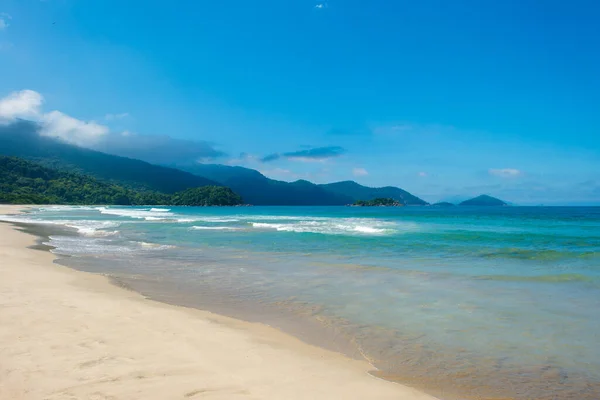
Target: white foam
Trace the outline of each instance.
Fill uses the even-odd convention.
[[[30,224],[55,225],[65,226],[71,228],[76,229],[79,234],[86,236],[110,236],[118,234],[118,231],[105,231],[105,229],[115,228],[121,225],[116,221],[81,220],[56,220],[40,219],[35,217],[30,214],[24,214],[22,215],[0,215],[0,220],[8,222],[12,222]]]
[[[387,221],[369,219],[351,218],[322,218],[315,220],[294,221],[287,223],[275,222],[251,222],[252,227],[260,229],[272,229],[285,232],[310,233],[314,233],[336,235],[382,235],[391,234],[397,231],[395,223]]]
[[[68,211],[92,211],[97,209],[97,207],[87,206],[83,206],[63,205],[55,205],[53,206],[49,206],[39,207],[38,210],[43,211],[51,211],[55,212]]]
[[[191,229],[196,230],[239,230],[242,228],[237,227],[221,226],[192,226]]]
[[[169,245],[163,245],[155,243],[143,242],[133,242],[141,246],[142,248],[156,250],[162,250],[166,249],[175,248],[175,246]]]
[[[149,209],[127,208],[100,207],[96,208],[102,214],[114,215],[136,219],[142,219],[150,221],[169,220],[174,218],[175,214],[170,212],[170,210],[162,209],[156,209],[151,208]]]
[[[150,211],[153,212],[169,212],[170,210],[171,209],[157,208],[151,208]]]
[[[43,243],[55,247],[52,251],[53,253],[65,255],[79,255],[102,254],[112,254],[116,253],[123,254],[134,252],[136,248],[121,245],[117,245],[104,239],[81,236],[77,237],[69,236],[50,236],[50,241]]]

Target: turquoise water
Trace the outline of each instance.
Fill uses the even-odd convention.
[[[68,265],[131,279],[153,282],[153,289],[170,293],[173,299],[185,294],[186,302],[210,309],[219,297],[241,310],[253,310],[257,320],[267,308],[312,318],[330,331],[347,339],[387,377],[432,389],[438,396],[478,398],[600,399],[600,208],[536,207],[467,208],[404,207],[398,208],[303,207],[193,208],[61,207],[42,208],[27,215],[0,219],[67,226],[77,231],[76,235],[55,234],[49,239],[57,254],[72,256]]]

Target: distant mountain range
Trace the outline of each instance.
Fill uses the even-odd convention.
[[[344,205],[353,203],[358,200],[371,200],[377,198],[391,198],[407,205],[427,205],[428,203],[404,190],[394,187],[373,188],[364,186],[352,181],[347,181],[328,184],[315,184],[305,180],[300,180],[293,182],[287,182],[270,179],[255,170],[237,166],[229,166],[214,164],[195,164],[191,165],[176,166],[178,168],[205,177],[229,187],[242,196],[244,200],[251,204],[260,205]]]
[[[214,164],[202,164],[159,166],[143,161],[109,154],[68,144],[57,139],[38,135],[38,124],[28,121],[20,121],[9,125],[0,125],[0,155],[14,156],[37,162],[44,166],[68,172],[83,174],[107,182],[120,185],[137,190],[147,190],[170,194],[192,188],[206,186],[227,186],[242,197],[245,203],[256,205],[346,205],[361,200],[366,201],[378,198],[390,198],[404,205],[429,205],[425,201],[400,188],[389,186],[378,188],[373,188],[361,185],[353,181],[347,181],[325,184],[317,184],[304,180],[288,182],[271,179],[255,170],[243,167]],[[500,200],[494,199],[503,204],[491,204],[491,197],[482,196],[477,202],[483,205],[506,205]]]

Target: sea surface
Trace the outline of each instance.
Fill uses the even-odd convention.
[[[4,220],[61,228],[46,239],[63,264],[83,270],[108,274],[121,284],[158,300],[202,308],[272,325],[291,332],[304,339],[370,361],[378,370],[374,374],[424,389],[443,399],[600,399],[600,207],[537,207],[447,208],[425,207],[381,208],[327,207],[238,207],[234,208],[150,207],[88,207],[54,206],[40,208],[22,216],[0,216]]]

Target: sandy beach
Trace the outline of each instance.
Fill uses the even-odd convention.
[[[48,252],[27,248],[35,243],[35,237],[19,231],[9,224],[3,223],[0,227],[0,374],[0,399],[173,399],[200,398],[223,399],[379,399],[430,400],[434,398],[411,388],[375,378],[367,373],[374,368],[366,362],[349,359],[342,355],[309,345],[265,325],[245,322],[198,310],[172,306],[148,300],[138,294],[112,285],[106,277],[72,270],[53,263],[55,256]],[[15,212],[24,207],[0,205],[0,214]]]

